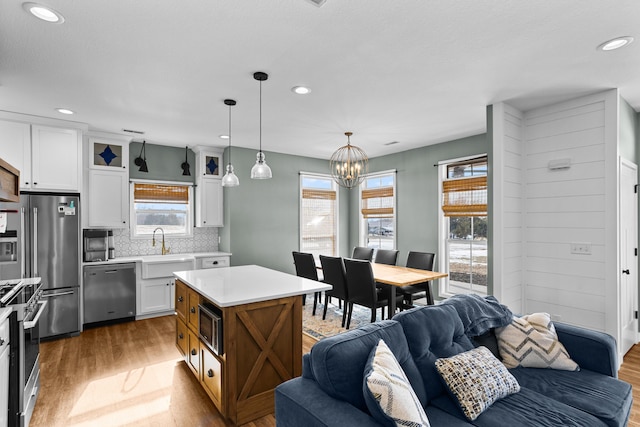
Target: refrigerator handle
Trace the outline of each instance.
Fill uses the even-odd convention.
[[[26,253],[25,246],[25,207],[21,207],[20,212],[20,249],[21,271],[21,278],[26,278],[26,262],[25,257]]]
[[[33,244],[32,257],[33,263],[32,268],[34,278],[35,277],[39,276],[38,269],[38,245],[38,211],[37,207],[33,207]]]

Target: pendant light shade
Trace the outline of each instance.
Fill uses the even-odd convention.
[[[229,129],[228,134],[229,140],[228,159],[228,163],[226,167],[226,172],[222,179],[222,186],[229,187],[234,187],[239,185],[239,181],[238,177],[234,174],[234,169],[231,163],[231,107],[236,105],[236,101],[231,99],[225,99],[223,103],[229,107]]]
[[[368,171],[368,158],[365,152],[360,147],[350,145],[350,137],[353,132],[344,132],[348,139],[347,145],[341,147],[334,152],[330,160],[330,166],[332,177],[340,186],[351,189],[358,186],[364,179]]]
[[[260,82],[260,111],[259,134],[259,142],[260,146],[255,165],[251,168],[251,179],[268,179],[272,178],[272,172],[269,166],[267,165],[264,154],[261,147],[262,131],[262,81],[268,80],[268,75],[263,72],[254,72],[254,79]]]

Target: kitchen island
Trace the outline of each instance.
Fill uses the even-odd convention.
[[[187,364],[222,415],[237,425],[257,419],[274,411],[274,388],[282,382],[302,374],[302,295],[331,289],[330,285],[254,265],[196,270],[175,272],[176,344]]]

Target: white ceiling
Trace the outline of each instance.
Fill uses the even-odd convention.
[[[144,130],[147,142],[175,145],[227,145],[218,135],[228,133],[228,108],[223,103],[224,98],[234,98],[232,145],[258,149],[259,83],[251,77],[256,70],[270,74],[263,86],[263,150],[325,158],[346,141],[345,130],[354,132],[351,141],[373,157],[485,132],[485,106],[503,100],[523,110],[604,89],[620,88],[622,96],[638,111],[640,106],[640,0],[559,0],[500,1],[496,0],[328,0],[320,9],[308,0],[45,0],[45,4],[61,13],[67,22],[51,25],[24,12],[21,0],[0,1],[0,110],[66,119],[54,109],[61,106],[77,112],[70,120],[87,123],[92,130],[122,133],[122,129]],[[618,36],[635,36],[636,42],[617,51],[603,52],[595,49],[600,43]],[[305,84],[313,89],[308,96],[295,95],[289,88]]]

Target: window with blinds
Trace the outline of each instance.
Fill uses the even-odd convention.
[[[300,174],[301,187],[300,198],[300,252],[313,253],[316,258],[320,255],[337,256],[338,252],[338,209],[337,186],[329,175]]]
[[[131,182],[132,216],[131,220],[133,236],[148,237],[158,227],[162,229],[165,235],[192,235],[192,187],[188,184],[171,184],[163,183]]]
[[[488,192],[487,183],[488,161],[486,156],[480,157],[454,161],[440,165],[441,193],[441,236],[444,252],[440,258],[442,271],[448,272],[449,276],[444,280],[445,286],[440,291],[450,295],[461,293],[487,294],[488,257],[487,208]]]
[[[386,249],[395,249],[395,171],[376,174],[370,174],[363,182],[360,187],[361,239],[362,244],[368,247]]]

